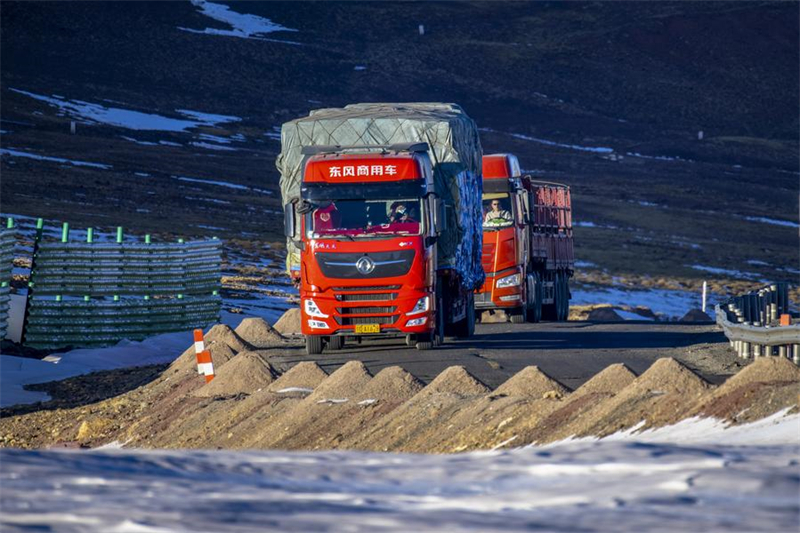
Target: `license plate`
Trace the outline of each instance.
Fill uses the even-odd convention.
[[[355,334],[363,334],[380,333],[380,324],[362,324],[360,325],[355,325]]]

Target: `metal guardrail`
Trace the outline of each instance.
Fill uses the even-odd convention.
[[[15,243],[13,225],[11,221],[8,228],[0,230],[0,340],[5,338],[8,328],[8,321],[10,305],[10,284],[12,275],[13,257]]]
[[[780,325],[780,317],[788,314],[788,283],[777,283],[741,296],[735,297],[715,307],[716,323],[723,328],[724,333],[739,356],[743,358],[770,356],[788,357],[800,366],[800,324],[788,325]]]
[[[124,239],[122,228],[118,228],[115,240],[96,241],[93,229],[86,230],[86,242],[70,242],[68,224],[63,224],[61,241],[44,238],[43,221],[39,219],[36,228],[22,337],[22,343],[27,346],[47,349],[115,344],[122,339],[139,340],[156,334],[201,328],[219,319],[221,304],[221,263],[222,243],[218,239],[190,242],[151,243],[149,235],[141,242]]]

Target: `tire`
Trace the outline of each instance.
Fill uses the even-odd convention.
[[[455,336],[458,338],[469,338],[473,336],[475,327],[475,319],[474,298],[472,293],[469,292],[467,305],[466,316],[454,326]]]
[[[513,324],[520,324],[526,322],[526,315],[524,306],[519,308],[512,309],[508,311],[509,317],[509,321]]]
[[[317,335],[307,335],[305,337],[306,353],[309,355],[317,355],[322,353],[323,349],[323,336]]]
[[[556,321],[558,318],[557,312],[558,292],[557,277],[554,276],[554,303],[552,304],[542,305],[542,309],[541,318],[547,321]],[[544,288],[542,288],[542,295],[544,292]]]
[[[541,277],[537,272],[535,275],[535,288],[534,299],[535,297],[533,312],[533,322],[536,323],[541,322],[542,318],[542,307],[543,289],[542,284]]]
[[[569,279],[565,272],[563,279],[563,292],[564,298],[563,311],[564,309],[563,317],[563,321],[569,321],[570,302]]]
[[[405,341],[407,346],[412,347],[410,346],[415,346],[416,343],[414,335],[409,334],[405,336]]]
[[[330,336],[327,345],[328,350],[335,351],[341,350],[344,346],[345,342],[345,338],[342,336]]]
[[[435,346],[434,338],[436,337],[434,332],[428,340],[422,341],[416,341],[416,349],[419,351],[425,351],[433,349]]]
[[[436,347],[440,346],[444,344],[444,340],[446,323],[444,310],[445,308],[445,299],[441,287],[441,283],[438,283],[436,293],[437,304],[435,317],[436,325],[434,331],[431,333],[433,346]]]
[[[564,309],[566,300],[564,292],[563,273],[559,271],[556,274],[556,279],[555,283],[556,291],[556,321],[560,322],[565,320]]]

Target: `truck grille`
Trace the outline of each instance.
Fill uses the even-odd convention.
[[[414,250],[398,250],[394,251],[365,253],[340,253],[318,252],[314,255],[322,272],[327,278],[350,279],[360,279],[394,277],[405,275],[410,269],[416,253]],[[371,265],[369,270],[361,271],[356,266],[360,260],[366,260]]]
[[[336,299],[343,302],[360,301],[389,301],[394,300],[397,296],[398,292],[387,292],[390,291],[397,291],[401,285],[391,285],[389,286],[350,287],[333,287],[333,291],[360,291],[357,293],[346,293],[336,294]],[[368,294],[362,291],[370,291]]]
[[[392,313],[396,311],[396,307],[351,307],[347,308],[338,308],[336,309],[339,314],[347,315],[364,314],[388,314]]]
[[[400,315],[390,315],[392,316],[369,317],[362,317],[334,316],[338,324],[347,326],[350,325],[373,324],[380,324],[385,325],[394,323]]]

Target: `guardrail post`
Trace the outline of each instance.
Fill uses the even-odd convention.
[[[784,345],[780,345],[779,348],[778,353],[779,351],[779,357],[784,358],[788,357],[787,356],[787,347]]]
[[[793,362],[798,365],[800,365],[800,344],[794,344],[793,347]]]

